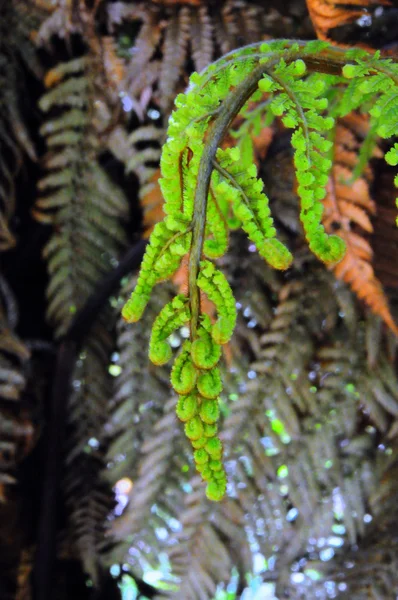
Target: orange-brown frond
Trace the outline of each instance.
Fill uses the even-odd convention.
[[[102,48],[103,62],[107,77],[110,82],[117,87],[124,81],[125,75],[125,65],[123,60],[118,56],[115,42],[112,36],[104,36],[101,38]]]
[[[375,314],[379,315],[393,332],[398,335],[398,329],[391,315],[386,296],[380,282],[376,276],[372,265],[373,251],[368,241],[363,237],[364,233],[373,233],[373,226],[369,216],[376,214],[376,206],[369,193],[369,186],[372,176],[369,168],[353,184],[349,183],[354,169],[358,161],[358,152],[361,140],[366,132],[367,117],[358,115],[351,115],[338,122],[336,134],[334,164],[328,186],[324,206],[323,224],[329,233],[336,233],[345,240],[347,247],[346,255],[334,268],[335,276],[349,284],[358,297],[366,303]],[[381,151],[377,148],[373,155],[379,155]]]
[[[353,22],[360,17],[366,14],[366,7],[377,5],[391,5],[390,0],[350,0],[343,2],[339,2],[331,0],[307,0],[307,5],[313,25],[317,34],[318,38],[327,40],[331,39],[329,36],[329,30]]]
[[[157,170],[150,179],[147,188],[148,190],[146,194],[141,197],[141,204],[143,211],[144,233],[144,237],[148,238],[155,224],[163,220],[165,216],[163,210],[163,198],[158,181],[160,176],[160,169]]]

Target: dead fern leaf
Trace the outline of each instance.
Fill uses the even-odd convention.
[[[137,33],[126,56],[126,74],[125,87],[130,97],[139,100],[143,94],[148,94],[166,114],[170,111],[174,98],[180,89],[186,85],[188,72],[187,67],[191,58],[195,70],[200,71],[218,56],[245,43],[249,43],[264,38],[263,25],[266,14],[266,9],[241,0],[222,0],[219,6],[211,2],[197,0],[177,1],[176,0],[128,3],[122,2],[111,3],[108,7],[108,26],[112,32],[125,23],[132,23],[137,29]]]
[[[311,19],[318,37],[325,40],[330,40],[329,31],[334,28],[353,22],[368,12],[367,7],[380,5],[391,6],[390,0],[350,0],[342,2],[338,2],[333,0],[307,0],[307,4]]]
[[[360,140],[363,135],[367,120],[365,116],[357,115],[353,117],[349,116],[338,122],[336,135],[334,163],[327,189],[327,195],[324,201],[324,209],[323,222],[328,232],[337,232],[345,241],[347,245],[346,255],[333,269],[335,276],[349,284],[358,297],[362,300],[371,308],[373,312],[380,316],[392,331],[398,336],[398,329],[391,315],[386,295],[380,282],[376,276],[372,265],[373,253],[370,243],[363,236],[362,232],[373,233],[373,226],[369,217],[376,213],[376,206],[369,194],[369,186],[372,176],[368,168],[361,177],[351,184],[352,174],[358,161],[358,153],[360,145]],[[376,148],[376,157],[381,153]]]
[[[104,36],[101,38],[103,66],[106,72],[108,80],[117,88],[119,88],[124,80],[125,76],[125,65],[122,59],[118,56],[115,42],[112,36]]]

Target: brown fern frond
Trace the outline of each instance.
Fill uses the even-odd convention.
[[[144,223],[143,221],[144,229],[144,235],[148,238],[155,224],[164,219],[163,204],[163,198],[158,181],[160,177],[160,169],[157,169],[150,179],[147,188],[147,192],[141,198],[141,204],[143,211]]]
[[[103,67],[107,75],[107,79],[119,90],[125,78],[125,65],[122,59],[118,55],[115,41],[112,36],[104,36],[101,38]]]
[[[196,69],[200,72],[210,63],[214,54],[213,28],[213,24],[208,12],[207,7],[203,5],[199,7],[198,11],[192,11],[191,23],[190,40],[192,51],[192,56]]]
[[[0,483],[6,486],[11,483],[15,483],[16,468],[21,459],[27,455],[34,445],[35,431],[27,413],[20,405],[21,397],[26,385],[26,368],[30,355],[28,350],[15,334],[13,330],[12,318],[7,307],[10,292],[1,279],[0,323]],[[3,501],[7,498],[5,489]]]
[[[135,38],[131,40],[131,48],[122,50],[126,60],[126,88],[130,97],[138,100],[149,91],[157,105],[161,107],[166,115],[170,111],[174,97],[187,81],[187,65],[192,58],[195,70],[200,71],[213,59],[223,53],[244,43],[252,42],[263,38],[262,24],[266,13],[264,8],[239,0],[223,0],[222,5],[217,7],[211,2],[139,2],[133,5],[117,2],[108,6],[108,17],[109,27],[112,32],[126,23],[133,23],[139,28]]]
[[[179,11],[171,15],[165,35],[163,47],[163,56],[160,71],[159,82],[160,104],[164,109],[170,106],[174,99],[178,81],[186,59],[187,51],[191,22],[190,12],[187,7],[181,7]]]
[[[335,0],[307,0],[307,4],[311,19],[318,37],[321,39],[330,40],[329,31],[334,28],[348,23],[352,23],[362,16],[367,14],[368,7],[384,5],[385,6],[391,6],[390,0],[350,0],[343,2],[339,2]]]
[[[323,222],[328,232],[337,232],[346,241],[347,247],[346,255],[334,268],[335,277],[343,280],[350,285],[359,298],[365,302],[374,312],[380,316],[394,333],[398,334],[398,329],[391,315],[387,299],[381,284],[375,274],[372,265],[373,252],[370,243],[363,236],[362,232],[373,233],[373,227],[370,218],[376,211],[375,205],[369,194],[369,184],[371,180],[371,174],[369,169],[358,179],[354,183],[348,184],[358,160],[359,141],[363,134],[363,129],[367,117],[347,116],[338,123],[336,133],[334,161],[327,195],[324,201],[324,209]],[[377,149],[376,156],[381,153]]]

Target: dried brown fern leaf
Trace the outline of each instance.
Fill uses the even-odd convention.
[[[223,0],[220,7],[214,6],[212,2],[138,2],[132,5],[121,2],[112,3],[108,8],[108,22],[110,31],[116,31],[126,23],[134,24],[138,29],[136,36],[131,42],[131,47],[124,50],[126,61],[126,89],[130,97],[138,101],[149,94],[167,116],[172,106],[172,102],[177,93],[187,82],[187,68],[191,59],[196,70],[200,71],[212,60],[231,49],[264,37],[262,26],[265,8],[238,0]]]
[[[339,2],[335,0],[307,0],[307,4],[311,19],[317,35],[321,39],[330,40],[329,33],[330,30],[348,23],[352,23],[362,16],[366,14],[368,7],[379,6],[391,6],[390,0],[350,0],[343,2]]]
[[[190,10],[186,7],[181,7],[179,11],[172,14],[170,17],[164,40],[162,51],[163,55],[160,71],[159,82],[160,105],[165,111],[172,104],[180,75],[183,69],[186,58],[191,22]]]
[[[97,20],[98,10],[102,0],[94,0],[94,2],[87,0],[72,1],[68,0],[54,0],[51,4],[50,14],[42,23],[35,37],[35,43],[39,46],[49,45],[52,39],[58,38],[65,39],[69,45],[72,34],[78,34],[82,35],[86,44],[93,50],[98,46],[97,25]],[[28,0],[38,6],[42,3],[37,0]],[[44,2],[42,7],[45,11],[48,3]]]
[[[49,15],[43,22],[35,35],[35,42],[38,46],[42,46],[48,44],[54,35],[62,39],[68,39],[73,33],[81,33],[82,25],[80,18],[80,10],[82,3],[70,2],[66,0],[56,0],[52,5],[52,9]]]
[[[327,190],[327,195],[324,201],[324,209],[323,222],[327,231],[336,232],[346,241],[347,247],[346,256],[333,268],[335,276],[349,284],[358,297],[366,303],[374,312],[380,316],[394,333],[398,335],[398,329],[391,315],[387,298],[380,282],[375,275],[372,265],[373,252],[370,244],[362,233],[373,233],[373,226],[369,217],[377,211],[375,205],[369,194],[369,185],[371,178],[370,170],[365,171],[362,176],[353,183],[348,184],[357,163],[356,159],[366,117],[347,116],[338,123],[336,133],[334,163]]]
[[[160,65],[160,61],[156,60],[151,64],[151,60],[156,54],[161,38],[163,26],[159,7],[142,3],[138,3],[132,6],[122,2],[118,2],[108,7],[108,20],[111,31],[124,22],[141,23],[140,29],[132,45],[131,59],[126,61],[126,88],[129,94],[133,98],[139,98],[147,87],[151,90],[159,75]],[[153,63],[154,67],[150,68]]]
[[[103,67],[107,75],[107,78],[115,87],[119,91],[125,78],[125,65],[122,59],[118,56],[116,44],[114,38],[111,36],[103,36],[100,41],[102,41],[100,45],[102,57]]]
[[[192,11],[190,37],[192,57],[196,68],[198,72],[202,71],[211,61],[214,55],[213,24],[206,6],[202,4],[197,11]]]

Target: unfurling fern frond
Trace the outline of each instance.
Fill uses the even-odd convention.
[[[172,357],[166,341],[171,332],[189,321],[190,335],[174,365],[170,381],[180,397],[177,413],[186,420],[185,431],[195,449],[197,468],[209,483],[207,493],[210,499],[220,499],[225,492],[226,480],[220,461],[222,445],[216,435],[217,399],[222,389],[217,364],[219,347],[230,340],[236,321],[235,302],[227,280],[211,261],[226,252],[229,228],[240,224],[261,255],[274,268],[287,269],[292,261],[292,254],[277,237],[262,182],[253,163],[253,152],[243,135],[239,148],[221,150],[220,144],[235,116],[242,110],[243,117],[250,115],[245,109],[250,98],[259,101],[265,95],[264,109],[269,118],[280,117],[287,128],[293,129],[292,142],[301,208],[300,216],[310,250],[328,265],[340,261],[345,253],[345,243],[339,236],[327,234],[322,224],[323,202],[332,162],[329,154],[333,144],[328,137],[335,124],[332,116],[326,112],[329,101],[348,80],[353,79],[339,102],[334,102],[333,113],[342,114],[358,107],[358,93],[363,90],[367,101],[373,100],[372,114],[375,121],[375,132],[387,138],[398,132],[398,122],[384,120],[380,108],[388,103],[388,119],[392,117],[390,107],[394,105],[398,67],[390,61],[361,52],[344,52],[319,41],[304,43],[280,41],[267,44],[254,44],[225,56],[200,74],[193,73],[187,93],[176,97],[176,109],[170,117],[167,141],[163,149],[161,163],[165,220],[155,226],[145,254],[135,290],[123,309],[124,319],[133,322],[141,317],[155,284],[173,275],[179,266],[183,256],[189,254],[188,294],[179,296],[165,307],[155,322],[149,357],[159,365]],[[205,294],[216,308],[216,321],[213,325],[201,306],[201,293]],[[393,149],[387,159],[395,160]]]

